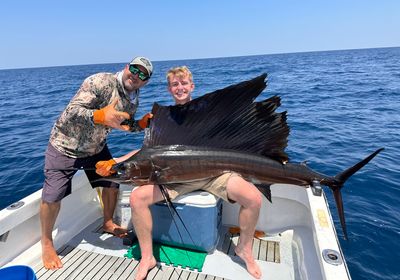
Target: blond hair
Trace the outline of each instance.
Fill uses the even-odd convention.
[[[166,76],[168,84],[170,84],[170,79],[174,76],[178,76],[176,77],[181,78],[188,77],[191,82],[193,82],[193,77],[191,72],[187,66],[178,66],[180,67],[176,67],[172,68],[168,71]]]

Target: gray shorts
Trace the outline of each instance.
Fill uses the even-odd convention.
[[[107,144],[101,152],[93,156],[82,158],[72,158],[63,154],[56,149],[49,143],[45,155],[45,164],[44,171],[45,179],[42,192],[42,200],[50,203],[59,201],[71,193],[71,181],[73,176],[78,170],[66,170],[65,169],[84,168],[90,168],[94,169],[97,162],[103,160],[108,160],[112,158],[111,154],[108,149]],[[103,178],[94,171],[96,170],[84,170],[91,184],[92,188],[99,187],[111,187],[118,188],[119,184],[107,181],[95,181],[97,180]],[[65,170],[57,170],[55,169],[63,169]]]
[[[169,196],[172,200],[181,195],[197,190],[203,190],[207,191],[212,194],[223,199],[224,200],[232,203],[236,202],[231,200],[228,197],[226,188],[228,179],[232,176],[240,176],[242,175],[232,172],[228,172],[216,177],[206,179],[198,180],[191,182],[180,183],[168,184],[162,184],[167,190]]]

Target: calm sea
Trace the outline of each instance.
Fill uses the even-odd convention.
[[[282,98],[281,110],[288,110],[288,122],[291,128],[287,151],[292,162],[306,161],[311,168],[329,175],[334,175],[356,163],[377,148],[384,147],[384,151],[348,181],[342,191],[350,240],[344,242],[330,190],[326,190],[342,247],[353,279],[400,279],[400,167],[400,48],[382,48],[357,50],[301,53],[210,59],[154,62],[155,72],[149,84],[142,90],[139,116],[151,110],[153,102],[171,104],[171,98],[166,89],[165,73],[172,66],[188,65],[193,72],[196,85],[195,97],[267,72],[269,76],[268,88],[264,91],[263,96],[278,95]],[[110,64],[7,70],[0,71],[1,104],[0,109],[0,149],[1,153],[0,170],[0,209],[42,188],[44,154],[51,128],[55,120],[87,76],[99,72],[115,72],[121,69],[125,64]],[[143,135],[114,131],[109,137],[109,145],[114,155],[119,156],[135,148],[140,148]]]

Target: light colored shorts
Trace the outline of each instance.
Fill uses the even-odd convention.
[[[194,191],[199,190],[203,190],[215,195],[216,196],[221,198],[226,201],[233,203],[236,202],[228,198],[227,192],[226,188],[228,179],[232,176],[240,176],[242,175],[232,172],[228,172],[219,176],[211,178],[182,183],[166,184],[162,184],[167,190],[171,200],[172,200],[181,195]]]

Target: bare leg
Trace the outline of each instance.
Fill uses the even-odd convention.
[[[61,261],[57,254],[53,244],[52,233],[56,219],[58,215],[60,208],[61,202],[49,203],[42,201],[40,207],[40,214],[42,237],[41,235],[42,253],[42,259],[44,267],[47,269],[57,270],[63,266]]]
[[[132,191],[130,198],[130,203],[132,211],[132,220],[139,243],[142,257],[139,264],[135,280],[141,280],[146,278],[148,271],[156,265],[156,260],[153,255],[152,238],[151,231],[152,233],[152,216],[149,206],[155,203],[162,200],[162,195],[158,187],[153,185],[144,185]]]
[[[113,234],[118,237],[123,237],[127,235],[127,229],[125,229],[118,225],[113,222],[113,216],[117,201],[119,190],[115,188],[103,188],[102,193],[102,198],[104,207],[103,212],[104,216],[103,229],[106,232]]]
[[[234,252],[245,262],[248,271],[254,278],[260,279],[262,274],[260,269],[252,254],[252,249],[253,237],[258,218],[262,200],[261,194],[256,187],[239,176],[233,176],[228,179],[227,186],[228,197],[241,205],[238,220],[239,220],[240,234],[239,242]]]

